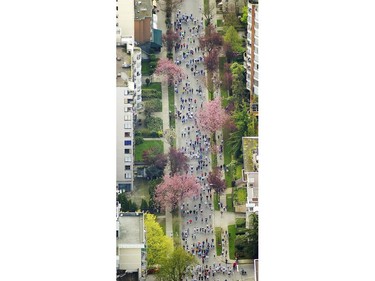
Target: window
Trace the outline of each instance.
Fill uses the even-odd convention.
[[[130,184],[124,183],[126,184],[118,184],[118,186],[121,192],[122,191],[131,191],[131,184]]]
[[[127,172],[124,174],[124,178],[127,179],[131,179],[132,177],[132,173],[131,172]]]
[[[129,165],[125,165],[125,170],[131,170],[131,166]]]
[[[133,144],[132,143],[131,140],[125,140],[124,143],[125,146],[129,146]]]
[[[116,6],[116,11],[118,11],[118,6]]]
[[[130,137],[130,135],[131,137],[130,132],[125,132],[124,135],[124,137]]]
[[[132,127],[132,122],[125,122],[124,125],[124,129],[131,129]]]
[[[125,114],[124,116],[124,120],[127,121],[131,121],[132,119],[132,115],[130,114]]]
[[[130,155],[125,155],[124,160],[124,162],[131,162],[132,160],[132,156]]]
[[[130,149],[124,149],[124,154],[130,154],[130,152],[131,154]]]

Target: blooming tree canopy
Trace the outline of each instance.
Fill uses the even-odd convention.
[[[229,120],[229,116],[226,112],[221,106],[221,100],[218,96],[214,100],[204,103],[202,108],[198,110],[196,115],[197,125],[199,129],[206,132],[213,133],[219,129]]]
[[[155,70],[155,74],[163,76],[170,84],[174,81],[176,81],[179,77],[183,75],[183,71],[181,67],[177,65],[172,61],[166,58],[160,58],[158,62],[157,67]]]
[[[175,175],[171,177],[167,175],[165,175],[162,183],[157,186],[155,192],[155,202],[160,205],[161,208],[165,208],[166,206],[170,206],[174,209],[178,208],[178,204],[187,198],[198,195],[200,187],[196,180],[194,176],[190,175]]]
[[[225,180],[223,179],[222,178],[222,173],[220,169],[216,167],[217,168],[214,168],[212,172],[210,172],[207,178],[207,180],[210,186],[218,193],[219,193],[223,192],[226,188]]]
[[[177,173],[186,173],[188,170],[188,163],[187,165],[188,160],[187,156],[183,153],[179,151],[174,148],[171,148],[168,155],[170,162],[170,167],[172,176],[173,175]]]

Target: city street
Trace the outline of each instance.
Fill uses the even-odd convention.
[[[179,32],[181,40],[180,47],[176,50],[174,58],[176,63],[180,65],[185,71],[182,81],[175,88],[175,111],[177,115],[176,124],[176,140],[177,148],[189,157],[189,172],[196,176],[201,185],[201,194],[196,198],[192,198],[183,203],[181,214],[182,222],[180,236],[186,235],[182,243],[186,250],[195,255],[200,262],[196,269],[186,280],[203,280],[204,274],[212,280],[253,280],[253,264],[238,265],[238,270],[244,269],[248,274],[242,275],[237,271],[237,267],[233,268],[233,260],[229,261],[229,253],[227,236],[225,232],[227,229],[223,228],[222,236],[224,239],[222,255],[216,256],[214,227],[217,219],[217,225],[228,225],[224,222],[227,218],[226,212],[222,215],[215,216],[213,209],[213,190],[210,191],[206,179],[211,168],[210,151],[210,136],[197,130],[194,117],[196,112],[209,97],[204,83],[205,77],[202,51],[198,50],[199,44],[199,36],[204,33],[204,21],[202,13],[203,1],[195,0],[196,4],[191,1],[183,1],[178,11],[173,15],[175,31]],[[233,212],[227,216],[233,221]]]

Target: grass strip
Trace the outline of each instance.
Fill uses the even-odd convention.
[[[220,256],[222,252],[222,238],[221,234],[222,232],[222,228],[220,227],[215,227],[215,240],[216,252],[216,256]]]
[[[228,225],[229,241],[229,258],[231,259],[235,259],[235,247],[236,229],[236,225]]]

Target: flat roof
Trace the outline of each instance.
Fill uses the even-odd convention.
[[[244,172],[258,172],[259,170],[258,155],[259,155],[258,146],[258,137],[242,137],[243,152],[244,168]]]
[[[125,87],[129,81],[133,81],[131,79],[131,54],[128,54],[125,50],[125,46],[120,46],[122,47],[116,47],[116,86],[119,87]],[[121,67],[124,65],[129,65],[129,67],[125,68]]]
[[[253,193],[252,194],[252,198],[250,199],[256,198],[256,200],[251,200],[257,202],[258,200],[258,172],[252,172],[247,174],[247,178],[252,185],[253,186],[252,189]]]
[[[121,213],[118,219],[119,223],[119,237],[117,241],[118,244],[144,244],[144,222],[143,213],[128,212],[130,213]]]
[[[152,17],[152,13],[153,7],[152,0],[139,0],[141,1],[136,0],[134,1],[135,7],[134,12],[135,10],[135,14],[134,16],[135,20],[141,20],[147,17]]]

